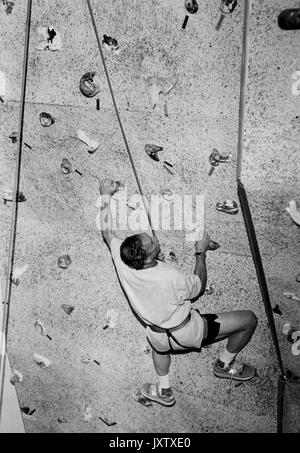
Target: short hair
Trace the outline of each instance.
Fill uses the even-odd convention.
[[[125,239],[121,245],[120,249],[120,253],[122,261],[129,267],[134,269],[139,270],[143,269],[145,262],[147,258],[147,252],[143,249],[143,245],[139,235],[133,235]]]

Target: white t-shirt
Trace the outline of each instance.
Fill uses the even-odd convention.
[[[170,328],[178,326],[188,315],[191,309],[191,299],[195,297],[199,294],[201,287],[201,282],[199,277],[193,274],[185,275],[180,269],[168,264],[158,261],[156,266],[148,269],[136,270],[129,267],[123,262],[120,256],[120,247],[123,241],[115,237],[111,243],[111,253],[120,281],[132,307],[138,316],[148,324],[153,324],[165,328]]]

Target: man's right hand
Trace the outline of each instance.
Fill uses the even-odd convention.
[[[202,240],[196,241],[195,244],[195,251],[198,252],[206,252],[208,248],[209,244],[211,240],[211,239],[208,233],[205,230]]]
[[[111,196],[119,190],[120,184],[112,179],[106,178],[107,179],[103,179],[100,183],[100,187],[99,187],[101,195],[109,195]]]

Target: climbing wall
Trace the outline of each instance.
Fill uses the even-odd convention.
[[[171,410],[156,405],[145,407],[134,400],[139,384],[156,379],[143,328],[135,318],[119,285],[109,252],[97,227],[99,178],[111,177],[122,182],[131,196],[138,190],[114,110],[86,2],[82,0],[47,1],[34,0],[32,15],[20,189],[27,200],[19,203],[15,266],[28,266],[13,285],[8,338],[8,350],[11,366],[23,374],[23,381],[15,383],[21,407],[25,407],[24,420],[28,432],[275,432],[278,369],[241,212],[231,215],[216,210],[216,203],[229,199],[237,200],[235,180],[243,13],[241,1],[216,31],[221,14],[218,1],[200,1],[198,13],[189,15],[182,0],[92,2],[100,39],[104,34],[117,40],[121,52],[102,47],[129,145],[147,197],[169,189],[180,195],[198,195],[205,189],[205,228],[222,247],[208,254],[208,285],[213,285],[214,293],[205,295],[196,305],[204,313],[248,309],[254,310],[259,319],[258,331],[240,357],[258,368],[259,378],[237,387],[214,377],[212,369],[215,358],[224,345],[217,344],[203,351],[173,358],[171,376],[177,403]],[[264,1],[255,6],[251,22],[251,57],[243,180],[248,193],[273,302],[281,305],[286,320],[296,319],[298,304],[281,296],[285,289],[297,291],[295,277],[297,228],[285,210],[286,204],[298,194],[295,160],[300,98],[291,93],[292,74],[298,69],[295,65],[295,36],[277,28],[277,17],[287,1]],[[1,71],[6,75],[6,93],[0,106],[1,190],[12,185],[17,147],[9,136],[18,129],[26,8],[25,2],[16,0],[11,14],[0,9],[1,37]],[[185,242],[185,231],[159,230],[158,237],[168,261],[172,250],[185,271],[193,271],[193,245]],[[150,105],[145,88],[146,79],[151,76],[178,77],[178,82],[168,95],[161,96],[154,110]],[[5,278],[12,202],[0,204],[1,234],[1,279]],[[51,27],[61,34],[62,48],[56,51],[35,49],[42,40],[39,27]],[[93,98],[84,97],[79,88],[81,77],[89,71],[96,71],[100,92]],[[223,155],[232,154],[232,163],[218,165],[212,173],[209,157],[214,147]],[[287,361],[296,363],[286,339],[281,333],[281,317],[276,319]],[[147,143],[163,147],[158,163],[144,152]],[[77,137],[79,129],[100,146],[94,153]],[[55,122],[44,128],[39,120],[42,112],[50,114]],[[108,325],[106,317],[109,308],[118,311],[117,323]],[[68,159],[73,171],[67,175],[61,168],[62,159]],[[122,238],[132,233],[127,229],[117,233]],[[36,354],[48,359],[43,367]],[[63,256],[71,257],[71,263],[58,259]],[[170,162],[169,171],[162,165],[162,161]]]

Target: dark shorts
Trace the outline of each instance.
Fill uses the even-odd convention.
[[[202,346],[205,346],[215,342],[215,340],[219,333],[220,327],[220,323],[216,322],[217,316],[216,314],[201,314],[202,318],[204,318],[205,326],[206,337],[202,342]],[[197,311],[200,313],[198,310]]]

